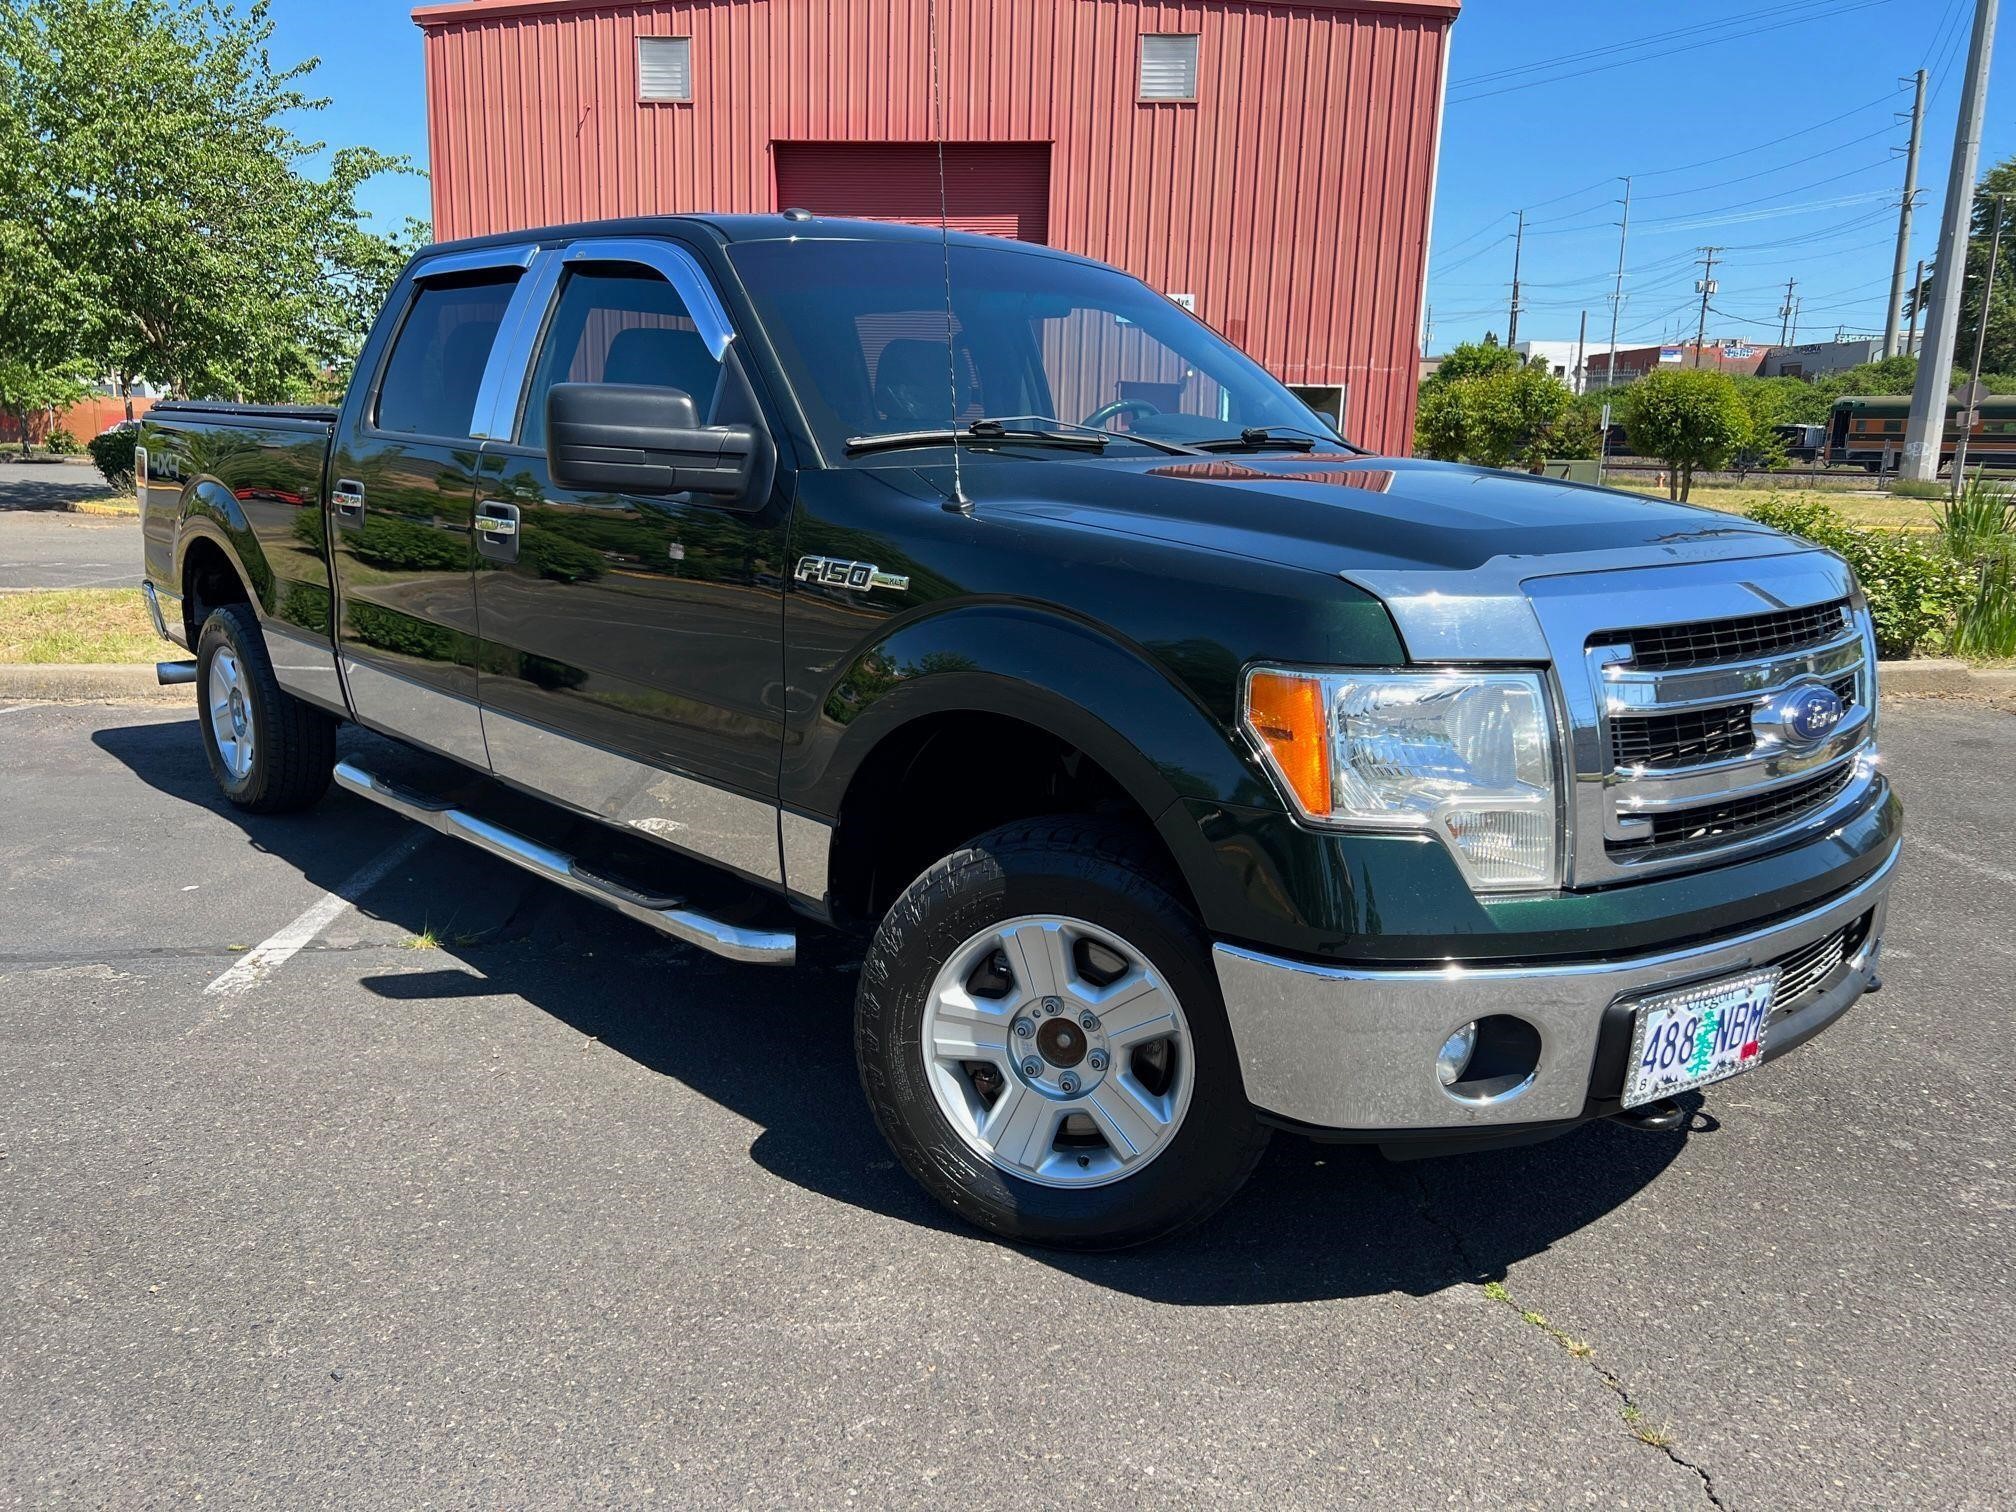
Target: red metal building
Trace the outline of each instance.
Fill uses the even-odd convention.
[[[937,223],[937,124],[943,121],[949,216],[955,226],[1045,242],[1119,265],[1185,303],[1290,384],[1344,390],[1347,432],[1373,448],[1407,451],[1411,442],[1421,304],[1449,29],[1461,0],[940,0],[936,110],[928,0],[471,0],[415,10],[425,41],[436,236],[442,239],[613,215],[787,208]]]

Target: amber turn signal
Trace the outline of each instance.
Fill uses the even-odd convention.
[[[1329,741],[1325,727],[1321,681],[1317,677],[1277,671],[1255,671],[1248,680],[1245,717],[1249,729],[1262,744],[1305,813],[1311,817],[1329,816],[1332,806]]]

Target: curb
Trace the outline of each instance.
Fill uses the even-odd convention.
[[[1881,690],[1886,694],[1931,694],[1954,693],[1992,694],[2016,693],[2016,669],[1975,669],[1958,660],[1938,659],[1879,662],[1878,667]]]
[[[78,499],[63,505],[59,511],[84,516],[139,520],[139,512],[137,504],[130,507],[96,499]]]
[[[158,685],[154,663],[83,665],[45,664],[0,665],[0,700],[181,702],[194,704],[193,685],[166,687]]]

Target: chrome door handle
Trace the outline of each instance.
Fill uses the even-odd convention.
[[[353,519],[361,517],[365,501],[365,491],[362,484],[351,480],[339,480],[331,490],[332,500],[338,513]]]
[[[502,501],[490,500],[478,504],[472,523],[477,537],[476,545],[479,554],[490,560],[505,563],[515,562],[517,558],[520,521],[519,505]]]

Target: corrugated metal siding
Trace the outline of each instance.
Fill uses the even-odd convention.
[[[941,0],[943,133],[951,142],[1050,144],[1049,242],[1122,266],[1165,292],[1195,294],[1197,313],[1290,383],[1348,386],[1350,431],[1368,446],[1405,451],[1411,439],[1416,350],[1443,47],[1455,0],[1317,0],[1269,4],[1216,0]],[[437,235],[441,238],[623,214],[776,209],[776,143],[930,141],[933,121],[926,0],[658,0],[654,3],[482,0],[423,10]],[[1140,35],[1200,34],[1196,103],[1137,101]],[[691,35],[692,102],[638,100],[636,37]]]
[[[939,147],[933,143],[779,143],[774,145],[777,187],[775,209],[801,207],[819,214],[937,225],[940,219]],[[952,228],[1042,243],[1047,240],[1050,150],[1048,143],[954,143],[944,145],[944,218]]]

